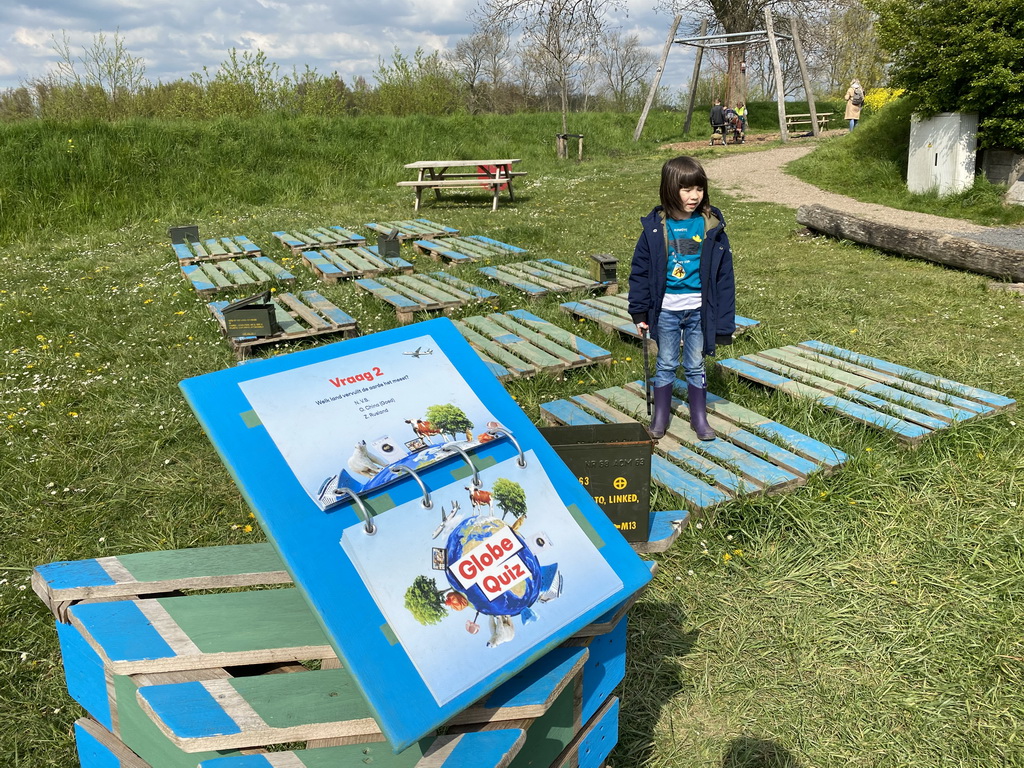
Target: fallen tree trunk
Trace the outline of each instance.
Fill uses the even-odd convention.
[[[899,254],[922,259],[1015,282],[1024,282],[1024,250],[1008,248],[937,232],[900,227],[850,215],[821,205],[799,206],[796,218],[798,223],[811,229],[835,237],[849,240]]]

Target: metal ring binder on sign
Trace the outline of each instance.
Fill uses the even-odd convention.
[[[511,441],[519,453],[519,457],[517,463],[520,468],[525,468],[527,464],[523,450],[518,442],[511,432],[505,428],[500,426],[497,426],[492,428],[488,429],[488,434],[494,435],[503,434]]]
[[[376,533],[376,527],[372,520],[372,517],[361,498],[352,489],[345,487],[341,487],[335,490],[335,494],[339,496],[346,494],[351,497],[361,512],[364,522],[364,529],[367,535],[372,535]]]
[[[423,494],[423,499],[422,506],[427,509],[431,509],[433,506],[430,493],[425,484],[417,472],[407,466],[400,465],[392,467],[392,472],[397,473],[404,472],[412,476],[419,486]]]
[[[454,443],[447,443],[440,447],[445,451],[456,451],[464,458],[471,468],[473,473],[472,484],[474,488],[480,488],[482,484],[480,480],[478,470],[468,453],[460,446]]]

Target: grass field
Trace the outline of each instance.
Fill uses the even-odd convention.
[[[0,126],[0,372],[3,382],[0,518],[0,764],[14,768],[66,767],[76,764],[70,726],[80,711],[66,694],[52,619],[26,585],[35,564],[150,550],[261,540],[241,497],[177,390],[178,380],[235,364],[202,300],[183,283],[166,236],[167,225],[195,223],[208,235],[246,234],[277,259],[287,258],[269,232],[307,224],[361,224],[412,216],[411,194],[395,187],[403,162],[443,155],[523,156],[524,182],[493,214],[484,192],[423,206],[427,218],[579,264],[592,252],[618,255],[623,285],[640,217],[655,204],[658,174],[677,116],[656,117],[646,141],[632,145],[633,118],[586,116],[587,159],[581,163],[554,160],[555,115],[506,118],[364,121],[338,126],[314,121],[148,126]],[[851,454],[846,468],[788,494],[733,502],[682,533],[632,614],[619,746],[611,761],[618,768],[897,766],[1024,765],[1024,525],[1024,454],[1018,417],[1012,413],[951,428],[909,451],[890,437],[712,371],[711,390]],[[712,201],[724,210],[735,253],[739,313],[763,322],[725,353],[732,356],[807,339],[822,340],[1017,398],[1022,398],[1024,303],[1017,295],[987,290],[987,278],[798,233],[791,209],[736,201],[712,189]],[[512,382],[507,387],[536,421],[539,403],[642,377],[641,359],[633,345],[583,323],[576,331],[613,350],[616,363],[598,372]],[[323,286],[299,264],[300,287],[315,288],[358,319],[364,334],[394,326],[394,316],[346,285]],[[502,290],[502,309],[524,307],[566,326],[553,298],[535,304]],[[658,491],[658,508],[678,509],[679,499]]]

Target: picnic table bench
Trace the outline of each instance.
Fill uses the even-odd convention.
[[[290,283],[295,282],[295,276],[286,269],[265,255],[252,258],[226,259],[219,261],[194,263],[181,266],[181,270],[184,277],[200,295],[245,288],[256,287],[271,281]]]
[[[584,269],[553,259],[541,259],[536,261],[510,263],[498,266],[479,268],[479,272],[496,281],[526,293],[530,298],[538,298],[553,293],[563,293],[575,291],[593,291],[602,290],[607,294],[618,293],[618,282],[596,280]]]
[[[356,246],[345,248],[322,248],[302,251],[302,258],[305,264],[310,267],[321,281],[332,284],[342,279],[368,277],[399,272],[410,275],[414,270],[413,264],[399,257],[380,257],[377,246]]]
[[[292,251],[294,255],[298,255],[303,251],[325,247],[334,247],[365,244],[365,237],[340,226],[333,225],[291,230],[274,231],[272,234],[279,239],[284,246]]]
[[[422,161],[406,164],[404,168],[417,170],[418,178],[414,181],[398,181],[398,186],[414,188],[415,200],[414,210],[419,211],[423,189],[433,189],[436,199],[441,199],[441,189],[464,188],[488,188],[493,194],[492,210],[497,210],[500,191],[507,189],[510,200],[515,200],[512,183],[514,178],[525,174],[525,172],[512,170],[513,165],[521,161],[518,159],[500,159],[496,160],[462,160]]]
[[[811,116],[808,112],[807,114],[796,114],[786,115],[786,125],[787,129],[796,128],[806,128],[810,129],[813,125]],[[828,112],[817,113],[817,119],[819,131],[824,131],[833,113]]]
[[[271,336],[227,337],[237,358],[244,359],[254,347],[321,336],[340,334],[344,339],[358,335],[358,322],[316,291],[308,290],[295,295],[291,293],[278,293],[272,297],[275,318],[281,331]],[[221,332],[227,335],[227,325],[222,311],[229,301],[215,301],[206,305],[218,322]]]
[[[635,594],[450,720],[446,736],[428,736],[398,756],[393,755],[348,671],[342,668],[316,615],[296,588],[259,589],[289,581],[281,560],[269,543],[143,553],[43,565],[33,571],[32,588],[54,613],[69,692],[87,713],[74,724],[81,768],[278,768],[359,768],[372,761],[395,768],[456,768],[463,765],[502,768],[518,753],[525,766],[600,768],[617,739],[617,700],[612,693],[625,674],[626,614]],[[304,742],[306,747],[272,752],[275,745]],[[319,662],[319,669],[306,668],[309,661]]]
[[[414,313],[424,311],[441,311],[448,313],[471,302],[497,300],[497,294],[444,272],[358,279],[355,284],[375,297],[395,307],[398,324],[405,325],[414,321]]]
[[[512,255],[524,254],[528,251],[484,236],[475,235],[464,237],[450,237],[414,240],[414,247],[418,252],[428,254],[436,261],[446,260],[457,263],[464,263]]]

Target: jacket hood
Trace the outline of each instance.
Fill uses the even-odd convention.
[[[710,214],[704,213],[705,225],[705,232],[709,232],[721,225],[724,230],[726,223],[725,218],[720,209],[710,205]],[[664,222],[666,215],[662,206],[658,205],[646,216],[641,218],[642,223],[646,229],[656,223]]]

